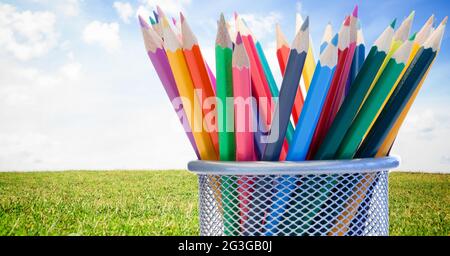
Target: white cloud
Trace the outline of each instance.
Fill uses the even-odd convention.
[[[279,22],[282,18],[281,14],[277,12],[271,12],[266,15],[250,13],[245,13],[239,14],[245,21],[258,40],[263,40],[267,38],[274,38],[273,34],[275,29],[275,24]]]
[[[112,52],[118,50],[121,46],[121,42],[120,38],[119,33],[120,28],[118,23],[104,23],[97,21],[93,21],[85,27],[84,31],[82,36],[84,41],[89,44],[97,44],[105,48],[108,52]]]
[[[57,1],[60,2],[60,8],[64,14],[68,16],[73,17],[78,15],[80,11],[80,0],[68,0],[64,1]]]
[[[67,16],[72,17],[78,16],[80,11],[80,3],[84,1],[82,0],[66,0],[62,1],[60,0],[56,1],[52,0],[32,0],[33,2],[42,4],[55,10],[56,11],[61,13]]]
[[[119,16],[122,20],[122,21],[126,23],[130,23],[130,19],[133,15],[133,8],[130,3],[126,2],[121,2],[115,1],[117,2],[114,2],[113,6],[116,10]]]
[[[186,7],[191,4],[191,0],[140,0],[141,5],[139,9],[145,8],[146,9],[152,9],[150,10],[156,9],[157,5],[161,7],[164,12],[168,15],[174,16],[178,16],[180,11],[185,13],[185,7]]]
[[[0,52],[3,51],[11,54],[20,60],[24,61],[43,56],[46,54],[57,45],[57,34],[55,30],[56,17],[53,13],[49,12],[18,11],[15,6],[0,3]]]

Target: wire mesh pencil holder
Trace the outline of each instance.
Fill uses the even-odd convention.
[[[399,157],[386,157],[385,158],[330,161],[285,162],[219,162],[197,161],[189,163],[188,169],[199,176],[199,190],[200,232],[202,236],[368,236],[389,236],[388,174],[390,170],[399,166]]]

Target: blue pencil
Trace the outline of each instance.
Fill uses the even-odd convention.
[[[329,44],[322,54],[315,70],[314,74],[301,116],[300,117],[287,158],[288,161],[300,161],[305,160],[314,132],[317,123],[334,73],[337,62],[337,48],[335,44]],[[265,231],[265,235],[269,236],[276,235],[280,233],[284,233],[280,226],[281,222],[291,200],[292,194],[296,188],[297,178],[290,176],[284,176],[277,179],[276,190],[266,223]],[[337,34],[332,42],[337,43]]]

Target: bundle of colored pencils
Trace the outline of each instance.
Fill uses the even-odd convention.
[[[410,35],[414,12],[403,21],[399,28],[395,30],[396,19],[384,29],[367,54],[362,27],[357,7],[346,17],[337,34],[333,34],[331,23],[327,25],[320,47],[320,53],[317,63],[314,57],[312,40],[309,33],[310,20],[297,15],[297,27],[293,42],[289,44],[279,25],[276,25],[277,50],[276,54],[283,79],[279,88],[261,45],[242,17],[235,13],[233,18],[235,26],[221,15],[218,24],[215,52],[216,62],[215,75],[204,58],[196,37],[182,13],[179,20],[172,18],[172,24],[159,6],[152,17],[139,19],[147,53],[186,132],[188,138],[199,159],[215,161],[285,161],[326,160],[383,157],[388,155],[403,122],[419,92],[439,51],[447,22],[447,17],[434,28],[434,15],[430,17],[418,32]],[[240,177],[235,179],[228,177],[213,181],[214,185],[223,190],[215,195],[224,214],[225,235],[237,235],[248,219],[261,222],[261,228],[250,235],[271,235],[280,233],[279,224],[289,207],[290,197],[296,189],[305,189],[290,176],[281,176],[275,186],[272,198],[254,192],[269,182],[263,178]],[[352,219],[366,217],[359,215],[358,208],[365,197],[371,197],[369,190],[363,196],[354,194],[343,195],[343,212],[330,222],[330,235],[343,235],[352,233]],[[326,200],[316,203],[296,232],[301,234],[307,231]],[[331,187],[341,183],[338,178],[321,190],[325,198],[330,197]],[[363,179],[350,186],[368,188],[372,179]],[[240,184],[238,190],[226,189],[236,183]]]

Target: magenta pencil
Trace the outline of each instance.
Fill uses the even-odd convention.
[[[152,30],[144,19],[139,15],[139,19],[146,49],[149,57],[162,83],[167,95],[172,103],[178,98],[179,98],[179,94],[174,77],[169,64],[166,53],[164,49],[162,39]],[[187,117],[182,105],[179,106],[173,105],[174,109],[177,114],[191,144],[198,158],[200,159],[200,157],[191,129],[187,120]]]

